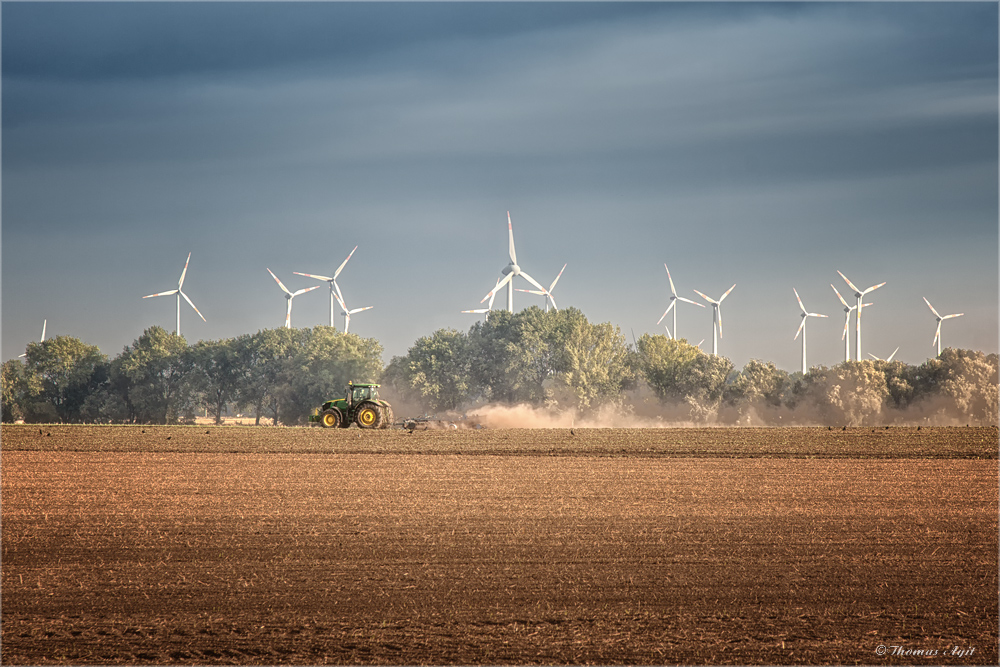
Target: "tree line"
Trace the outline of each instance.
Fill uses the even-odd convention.
[[[153,326],[112,360],[95,348],[67,335],[28,345],[25,360],[10,360],[3,365],[3,422],[183,423],[205,413],[220,423],[228,407],[285,425],[301,424],[323,401],[342,395],[348,380],[382,382],[384,397],[398,404],[396,414],[463,412],[485,404],[526,405],[561,412],[571,410],[582,417],[607,411],[671,421],[729,424],[817,424],[856,425],[948,420],[962,423],[995,424],[998,419],[998,356],[975,351],[950,349],[916,367],[897,361],[848,361],[832,367],[814,367],[806,374],[785,372],[770,362],[751,360],[738,372],[727,358],[710,355],[682,340],[646,334],[629,344],[617,325],[591,322],[576,308],[547,312],[533,306],[517,313],[497,310],[465,332],[444,328],[415,341],[406,353],[383,367],[381,343],[321,326],[310,329],[268,329],[234,338],[188,345],[183,338]]]

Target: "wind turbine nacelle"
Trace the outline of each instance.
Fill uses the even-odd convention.
[[[507,275],[513,272],[515,276],[520,274],[520,269],[519,265],[511,263],[506,266],[502,271],[502,275]]]

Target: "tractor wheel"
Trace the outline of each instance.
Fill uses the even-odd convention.
[[[387,405],[382,407],[383,415],[383,420],[382,429],[391,429],[394,424],[394,414],[392,410],[391,406]]]
[[[320,424],[325,428],[335,428],[341,426],[342,418],[340,412],[335,409],[326,409],[321,415]]]
[[[361,429],[371,429],[378,428],[382,421],[383,416],[380,408],[376,405],[367,401],[359,407],[355,415],[355,422]]]

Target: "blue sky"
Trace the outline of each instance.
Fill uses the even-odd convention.
[[[267,267],[293,290],[319,283],[292,272],[330,275],[356,244],[359,248],[338,280],[350,307],[375,306],[352,318],[351,331],[383,342],[387,360],[438,328],[467,329],[477,318],[458,311],[478,307],[507,262],[506,211],[510,210],[520,266],[545,286],[568,264],[554,293],[560,306],[576,306],[592,321],[617,323],[627,336],[664,332],[655,324],[669,303],[666,262],[682,296],[698,300],[694,288],[716,298],[736,282],[723,307],[725,329],[719,350],[739,367],[754,357],[799,370],[797,289],[808,309],[831,317],[808,322],[810,364],[834,365],[843,359],[843,311],[829,284],[848,295],[838,269],[862,288],[885,281],[865,311],[863,351],[919,364],[933,354],[934,319],[921,296],[943,313],[966,313],[944,324],[944,345],[998,351],[998,20],[996,3],[136,3],[74,4],[25,2],[2,4],[2,357],[15,358],[48,320],[48,335],[75,335],[113,357],[153,324],[174,330],[174,298],[140,299],[175,287],[188,252],[193,253],[184,288],[208,322],[183,303],[181,331],[190,342],[229,337],[283,325],[285,302]],[[291,322],[297,327],[329,323],[326,286],[296,298]],[[711,346],[711,312],[680,303],[679,336]],[[542,299],[516,292],[515,310]]]

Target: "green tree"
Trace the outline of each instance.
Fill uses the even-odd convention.
[[[215,341],[201,341],[188,349],[189,366],[192,370],[190,381],[203,398],[205,404],[214,416],[216,424],[222,424],[222,414],[227,404],[234,400],[244,377],[244,371],[239,353],[238,339],[226,339]]]
[[[724,401],[734,408],[738,417],[745,417],[752,411],[765,420],[782,405],[782,401],[791,384],[788,373],[776,367],[774,363],[751,359],[724,390]]]
[[[26,388],[24,364],[18,359],[12,359],[3,363],[0,375],[2,379],[2,389],[0,393],[2,397],[2,423],[12,423],[24,418],[22,406]]]
[[[816,407],[816,417],[823,423],[834,425],[841,424],[852,426],[879,424],[889,393],[884,373],[873,361],[846,361],[832,368],[814,367],[803,378],[801,391],[810,406]]]
[[[551,329],[548,349],[556,351],[549,363],[553,364],[554,386],[561,396],[572,396],[572,406],[579,410],[591,410],[603,404],[619,401],[623,390],[634,385],[635,375],[630,363],[629,349],[619,328],[609,323],[590,324],[579,310],[571,308],[546,314],[556,321]]]
[[[236,345],[237,354],[240,359],[243,373],[237,392],[237,403],[245,408],[251,408],[255,414],[255,424],[259,426],[261,417],[269,413],[275,425],[279,421],[280,398],[284,392],[285,370],[298,349],[303,345],[306,333],[302,329],[280,328],[261,330],[247,337],[240,337]]]
[[[26,392],[24,409],[26,421],[45,421],[78,422],[82,420],[81,409],[89,394],[107,379],[107,359],[96,346],[88,345],[76,338],[67,336],[58,336],[39,343],[29,343],[26,354],[25,375]]]
[[[366,339],[350,333],[343,333],[327,326],[318,326],[312,329],[302,329],[303,339],[302,344],[289,359],[284,362],[278,376],[280,389],[277,393],[281,422],[287,424],[304,423],[313,410],[331,398],[343,396],[349,381],[373,382],[381,377],[383,370],[381,358],[383,350],[381,345],[376,339]]]
[[[127,346],[119,357],[112,374],[114,385],[126,392],[121,401],[127,405],[134,421],[159,424],[176,423],[192,409],[191,387],[188,376],[190,372],[190,359],[186,353],[187,345],[183,337],[167,332],[159,326],[153,326],[146,330],[131,346]]]
[[[418,339],[408,351],[405,357],[394,357],[383,377],[383,383],[389,384],[406,399],[418,402],[425,411],[454,410],[471,398],[472,388],[468,339],[466,335],[453,329],[440,329],[429,336]]]

